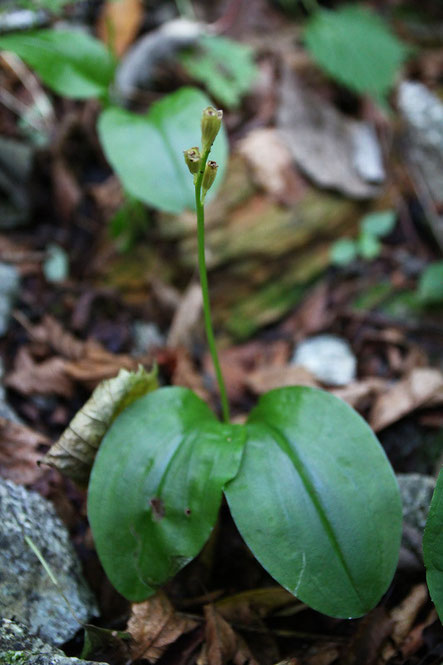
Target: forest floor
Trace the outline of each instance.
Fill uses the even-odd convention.
[[[196,7],[203,21],[255,48],[259,77],[238,107],[224,112],[231,150],[225,182],[208,209],[209,278],[221,360],[235,422],[241,422],[262,393],[279,386],[298,384],[320,386],[346,400],[369,421],[397,473],[437,477],[443,456],[443,273],[427,269],[441,260],[443,245],[443,202],[427,184],[427,165],[413,160],[419,150],[408,112],[393,92],[391,114],[331,81],[315,67],[299,43],[301,10],[292,15],[264,0],[247,3],[216,2]],[[114,377],[120,369],[157,368],[162,385],[187,385],[218,411],[219,399],[204,336],[196,266],[193,218],[190,213],[174,216],[149,209],[139,217],[130,212],[118,228],[115,215],[125,202],[123,190],[101,150],[95,127],[99,103],[71,101],[51,94],[22,62],[0,55],[0,175],[13,180],[0,224],[0,263],[13,267],[20,281],[0,345],[7,402],[21,422],[0,418],[0,475],[50,498],[67,526],[100,607],[99,626],[124,631],[132,606],[114,591],[100,567],[86,518],[86,492],[54,469],[36,463],[63,432],[100,381]],[[404,551],[393,584],[379,605],[361,620],[338,620],[314,612],[276,584],[249,553],[223,504],[212,552],[207,550],[143,607],[133,608],[130,629],[135,643],[94,654],[94,658],[112,663],[155,662],[167,665],[241,663],[308,665],[442,665],[443,633],[427,591],[420,546]],[[419,20],[394,19],[395,28],[417,48],[401,72],[397,90],[407,82],[427,86],[443,119],[443,14],[438,2],[421,3]],[[296,163],[278,134],[279,119],[302,95],[311,109],[318,109],[317,128],[339,157],[328,169],[306,153]],[[343,150],[342,133],[359,121],[375,129],[375,140],[381,151],[383,173],[378,184],[366,182],[338,165]],[[139,12],[139,2],[127,2],[121,13],[112,8],[118,39],[129,16],[133,23],[119,47],[122,53],[140,35],[161,25],[165,2]],[[362,218],[387,211],[389,231],[363,256],[344,258],[338,240],[359,236]],[[157,70],[154,84],[137,99],[138,109],[191,81],[183,69],[169,63]],[[1,142],[5,138],[25,146],[28,167],[15,177]],[[25,110],[38,102],[50,105],[42,126],[24,125]],[[90,3],[82,19],[100,33],[103,28],[103,3]],[[441,124],[432,174],[443,183],[443,128]],[[325,360],[320,364],[307,343],[323,335]],[[317,131],[310,121],[298,118],[294,126],[300,134]],[[68,655],[80,655],[80,636],[65,646]],[[407,2],[371,3],[393,9]],[[300,363],[301,343],[310,360]],[[303,93],[293,81],[303,81]]]

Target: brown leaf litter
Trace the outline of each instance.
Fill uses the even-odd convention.
[[[78,412],[60,437],[43,459],[42,463],[50,465],[77,482],[82,485],[87,485],[91,469],[98,449],[103,438],[113,421],[119,413],[136,399],[157,388],[157,380],[155,371],[148,374],[140,365],[136,373],[122,369],[117,376],[102,382],[97,386],[89,399]]]
[[[4,418],[0,418],[0,477],[8,479],[18,484],[31,485],[42,476],[42,470],[38,467],[37,463],[41,456],[39,449],[42,446],[49,446],[50,442],[45,436],[24,425],[10,421]]]
[[[132,613],[127,625],[127,630],[133,638],[131,649],[132,660],[145,659],[151,662],[156,662],[170,646],[182,635],[195,629],[199,624],[194,620],[176,612],[176,611],[164,592],[160,591],[145,602],[132,605]]]
[[[45,316],[39,325],[31,325],[20,315],[20,321],[26,328],[31,340],[29,345],[20,349],[15,359],[13,368],[5,380],[5,385],[26,395],[37,394],[54,394],[70,398],[74,391],[74,382],[77,381],[92,389],[101,381],[116,376],[120,370],[137,371],[139,365],[152,365],[152,358],[146,357],[135,358],[125,354],[114,354],[108,351],[100,344],[93,340],[81,341],[63,328],[53,317]],[[36,361],[43,357],[41,361]]]

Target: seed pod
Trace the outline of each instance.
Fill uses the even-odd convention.
[[[203,112],[201,121],[202,141],[202,147],[203,151],[210,149],[220,129],[223,115],[223,111],[214,109],[213,107],[207,107]]]
[[[198,147],[194,147],[184,151],[184,158],[189,170],[192,175],[198,173],[201,158],[200,151]]]
[[[205,171],[203,177],[202,184],[202,188],[203,200],[208,190],[212,185],[215,179],[217,173],[218,165],[215,161],[208,161],[206,165]]]

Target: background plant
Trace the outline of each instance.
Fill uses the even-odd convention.
[[[365,260],[372,260],[378,257],[381,251],[381,247],[380,239],[390,234],[394,230],[396,217],[394,210],[387,210],[378,212],[371,213],[363,217],[360,222],[360,231],[357,240],[345,237],[335,242],[332,246],[330,254],[331,261],[334,265],[341,266],[345,266],[350,264],[357,258],[361,258]]]

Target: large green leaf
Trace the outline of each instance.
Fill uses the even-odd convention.
[[[430,507],[423,538],[423,554],[426,571],[427,582],[431,597],[435,605],[439,618],[443,624],[443,468],[439,474]]]
[[[227,107],[236,107],[240,103],[242,96],[248,92],[253,81],[257,76],[258,70],[254,62],[252,48],[228,38],[214,35],[203,35],[195,51],[184,53],[181,57],[181,61],[190,75],[195,79],[202,82],[206,87],[209,93]]]
[[[143,397],[128,407],[115,421],[101,443],[91,475],[88,498],[88,514],[99,556],[109,578],[119,592],[135,603],[146,598],[196,556],[208,538],[216,520],[224,484],[236,475],[240,463],[244,440],[244,430],[239,426],[221,424],[204,402],[188,389],[173,387],[158,390]]]
[[[345,5],[334,11],[324,9],[316,12],[308,23],[304,34],[306,46],[318,64],[327,72],[340,82],[357,92],[369,94],[380,101],[392,87],[401,65],[408,53],[407,47],[395,37],[379,17],[369,9],[356,5]]]
[[[211,103],[204,93],[194,88],[183,88],[153,104],[147,115],[139,115],[117,108],[109,108],[101,114],[98,127],[101,141],[108,159],[120,178],[126,190],[139,199],[153,206],[172,213],[180,213],[186,208],[194,209],[194,191],[193,180],[184,161],[183,150],[200,144],[200,131],[201,111]],[[225,131],[222,127],[215,141],[211,156],[219,165],[218,175],[210,194],[214,191],[221,182],[227,159],[228,149]]]
[[[0,49],[14,52],[36,71],[43,81],[56,92],[61,95],[76,99],[81,99],[105,96],[114,75],[115,63],[113,56],[103,43],[80,31],[68,30],[42,30],[0,36]]]
[[[244,539],[258,560],[279,583],[314,609],[336,617],[358,617],[369,611],[386,591],[396,567],[401,535],[401,503],[395,476],[377,439],[362,418],[347,405],[330,394],[312,388],[291,387],[272,391],[264,396],[251,414],[246,425],[247,439],[243,460],[237,476],[227,486],[225,491],[232,515]]]

